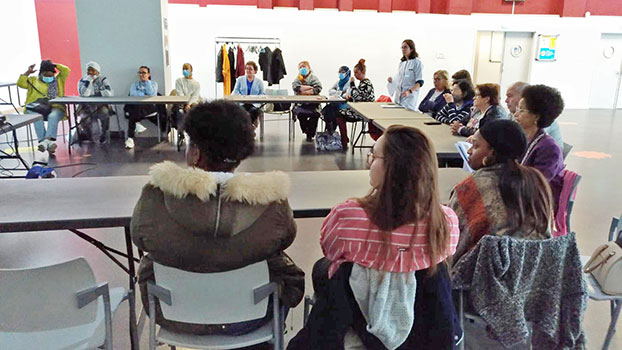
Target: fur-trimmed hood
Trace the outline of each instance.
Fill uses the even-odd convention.
[[[195,168],[183,168],[172,162],[166,161],[152,166],[149,173],[151,178],[149,183],[162,191],[179,199],[183,199],[189,195],[194,195],[202,201],[206,202],[216,195],[218,185],[222,184],[221,193],[224,200],[242,202],[252,205],[266,205],[272,202],[286,200],[290,189],[290,182],[287,174],[279,171],[275,171],[264,173],[239,173],[235,174],[210,172]]]

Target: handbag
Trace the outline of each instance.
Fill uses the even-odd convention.
[[[584,273],[591,273],[599,284],[602,291],[607,294],[612,295],[617,295],[622,294],[622,249],[615,241],[610,241],[596,249],[589,260],[584,267]]]
[[[48,98],[40,98],[30,103],[26,104],[26,109],[31,111],[42,115],[45,117],[51,113],[52,107],[50,103]],[[45,95],[37,89],[31,82],[27,80],[28,84],[40,94]]]

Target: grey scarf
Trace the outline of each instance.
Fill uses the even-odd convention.
[[[53,99],[57,97],[58,95],[58,81],[56,77],[53,82],[49,83],[48,84],[48,97],[49,99]],[[39,75],[39,79],[42,81],[43,81],[41,75]]]

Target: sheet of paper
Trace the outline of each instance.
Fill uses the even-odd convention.
[[[393,109],[391,108],[399,109],[403,109],[404,107],[400,105],[396,104],[384,104],[380,106],[382,107],[380,108],[386,108]]]
[[[455,145],[460,155],[464,162],[463,169],[464,170],[470,172],[468,173],[473,173],[474,171],[470,166],[468,162],[469,157],[467,151],[468,153],[468,151],[472,145],[470,143],[463,141],[457,141]]]

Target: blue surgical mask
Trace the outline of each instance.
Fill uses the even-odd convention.
[[[184,76],[185,78],[186,76],[186,78],[190,76],[191,74],[190,70],[188,70],[184,69],[182,72]]]
[[[53,82],[55,79],[55,77],[54,76],[50,77],[42,76],[41,79],[43,82],[48,83],[48,84]]]
[[[306,76],[309,72],[308,68],[304,67],[300,68],[299,72],[302,76]]]
[[[344,73],[339,73],[339,79],[342,80],[346,78],[346,74]]]

